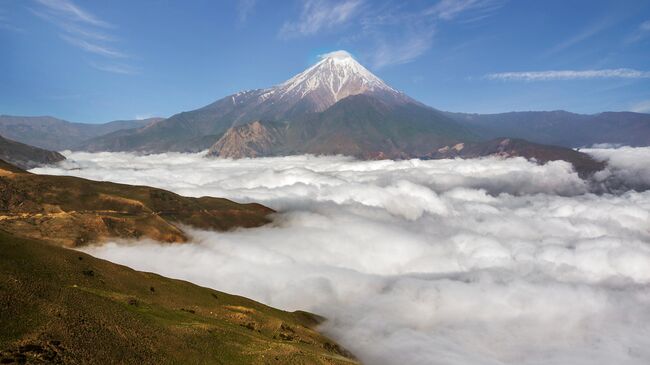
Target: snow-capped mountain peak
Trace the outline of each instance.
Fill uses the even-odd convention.
[[[322,55],[319,62],[283,83],[270,89],[260,97],[265,100],[271,100],[275,102],[287,102],[294,103],[306,99],[313,103],[315,111],[322,111],[347,96],[361,94],[370,94],[380,96],[390,96],[396,99],[403,100],[405,95],[392,88],[360,64],[347,52],[341,50]]]

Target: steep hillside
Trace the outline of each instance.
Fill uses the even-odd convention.
[[[313,330],[321,318],[304,312],[284,312],[250,300],[149,273],[138,272],[82,253],[49,245],[39,241],[19,238],[0,229],[0,363],[35,364],[342,364],[357,364],[351,355],[331,340]]]
[[[64,156],[57,152],[50,151],[13,141],[0,136],[0,159],[8,162],[24,169],[29,169],[44,165],[51,164],[65,160]]]
[[[318,154],[342,154],[365,158],[405,158],[428,153],[447,143],[474,139],[471,132],[436,110],[414,103],[393,103],[369,95],[361,94],[346,97],[320,113],[312,113],[283,124],[271,122],[256,122],[232,128],[210,148],[209,156],[236,158],[309,153]]]
[[[164,190],[147,187],[92,181],[70,176],[53,176],[30,174],[3,162],[0,166],[0,228],[19,236],[43,240],[65,246],[78,246],[105,240],[111,237],[132,238],[149,238],[165,242],[184,242],[188,238],[181,225],[188,225],[205,229],[226,230],[238,227],[256,227],[269,222],[268,215],[274,211],[259,204],[240,204],[224,199],[208,197],[196,198],[183,197]]]

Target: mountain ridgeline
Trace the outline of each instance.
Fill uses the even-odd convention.
[[[69,149],[78,149],[80,144],[86,140],[117,131],[139,128],[159,121],[163,118],[152,118],[140,120],[122,120],[99,124],[75,123],[47,116],[41,116],[33,117],[0,115],[0,134],[6,138],[43,149],[59,151]]]
[[[162,152],[171,151],[194,152],[210,148],[210,156],[237,158],[308,153],[321,154],[344,154],[364,158],[406,158],[425,154],[447,143],[479,139],[472,131],[441,112],[420,103],[389,86],[342,50],[324,56],[318,63],[283,83],[274,87],[237,93],[197,110],[178,114],[156,124],[124,133],[115,133],[88,141],[82,148],[92,151],[116,151],[129,150],[147,152]]]
[[[235,158],[290,155],[307,153],[329,155],[338,154],[349,155],[364,159],[398,158],[447,158],[453,154],[438,152],[446,147],[462,144],[473,153],[458,153],[456,157],[475,156],[477,151],[491,152],[496,139],[512,138],[518,151],[526,151],[525,155],[540,161],[552,156],[574,162],[576,155],[572,148],[604,143],[638,146],[650,145],[650,115],[626,112],[583,115],[560,111],[548,112],[520,112],[486,115],[442,112],[417,101],[391,87],[360,64],[346,51],[337,51],[322,56],[319,62],[281,84],[269,88],[245,91],[230,95],[202,108],[177,114],[168,118],[136,123],[123,121],[123,129],[113,122],[101,126],[103,134],[96,128],[91,130],[72,123],[64,124],[38,120],[33,126],[13,121],[8,125],[5,117],[0,118],[0,133],[18,141],[45,148],[92,151],[132,151],[148,153],[209,151],[208,157]],[[53,129],[49,125],[61,126]],[[520,155],[516,153],[500,155]]]

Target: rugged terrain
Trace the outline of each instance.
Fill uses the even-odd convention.
[[[252,156],[309,152],[327,154],[347,153],[362,157],[409,155],[411,149],[422,147],[425,139],[428,152],[443,141],[470,140],[476,137],[469,130],[441,112],[420,103],[391,87],[360,64],[348,52],[338,51],[323,56],[319,62],[283,83],[270,88],[247,91],[231,95],[197,110],[180,113],[153,125],[133,130],[119,132],[90,140],[80,148],[88,151],[195,152],[212,147],[211,155],[220,155],[221,147],[228,146],[226,154],[251,157]],[[237,134],[256,135],[255,128],[259,128],[259,121],[263,121],[269,135],[263,135],[261,139],[270,139],[277,130],[278,136],[271,147],[267,142],[243,139]],[[260,150],[246,147],[245,144],[261,146]]]
[[[0,160],[0,228],[15,235],[52,242],[63,246],[72,247],[105,240],[112,237],[129,238],[149,238],[164,242],[184,242],[188,238],[183,229],[183,224],[205,229],[225,230],[241,227],[254,227],[269,223],[268,215],[273,211],[259,204],[240,204],[224,199],[208,197],[196,198],[183,197],[164,190],[142,186],[134,186],[104,182],[98,182],[75,177],[38,175],[29,173]]]
[[[597,160],[588,155],[569,148],[539,144],[520,139],[506,138],[497,138],[489,141],[479,142],[461,143],[440,148],[428,156],[421,156],[424,158],[475,158],[489,156],[498,156],[506,158],[513,157],[523,157],[530,160],[534,160],[539,163],[544,163],[555,160],[563,160],[571,163],[580,176],[584,178],[596,172],[601,170],[605,167],[605,163]]]
[[[20,238],[0,229],[0,363],[7,364],[284,364],[353,364],[357,363],[347,351],[314,330],[321,318],[304,312],[283,312],[242,297],[231,295],[149,273],[140,272],[75,251],[58,247],[36,240]]]
[[[313,113],[286,123],[258,121],[230,128],[210,149],[208,156],[234,158],[312,153],[313,154],[343,154],[363,158],[407,158],[424,154],[448,142],[458,142],[476,139],[469,130],[453,122],[436,110],[409,102],[401,103],[392,103],[370,96],[361,94],[347,97],[320,113]]]
[[[64,156],[57,152],[45,150],[40,148],[34,147],[18,142],[13,141],[0,136],[0,159],[8,162],[24,169],[29,169],[40,166],[59,162],[65,160]]]
[[[603,142],[643,145],[650,145],[650,115],[635,113],[606,113],[590,116],[561,112],[510,113],[491,115],[478,115],[442,112],[418,102],[388,85],[361,65],[348,52],[338,51],[323,55],[319,62],[281,84],[269,88],[246,91],[228,96],[202,108],[177,114],[163,121],[137,129],[123,130],[89,140],[78,148],[90,151],[133,151],[158,153],[170,151],[193,152],[210,149],[209,156],[233,158],[286,155],[307,153],[322,154],[345,154],[365,159],[388,158],[410,158],[422,156],[436,156],[438,149],[459,143],[487,142],[502,136],[529,140],[535,143],[575,147]],[[533,156],[535,149],[529,149],[531,156],[541,161],[545,156]]]
[[[120,130],[142,127],[162,120],[162,118],[152,118],[141,120],[124,120],[98,124],[74,123],[47,116],[32,117],[0,115],[0,134],[6,137],[19,142],[49,150],[59,151],[69,149],[73,149],[86,140]]]

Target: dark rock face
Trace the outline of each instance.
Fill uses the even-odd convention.
[[[25,144],[6,139],[0,136],[0,159],[1,159],[24,169],[29,169],[43,165],[52,164],[65,160],[64,156],[57,152],[50,151],[35,147],[30,146]]]
[[[235,159],[249,157],[267,156],[272,155],[275,149],[286,141],[285,126],[281,124],[270,122],[264,123],[257,121],[251,123],[230,128],[209,150],[208,156],[212,156]]]

